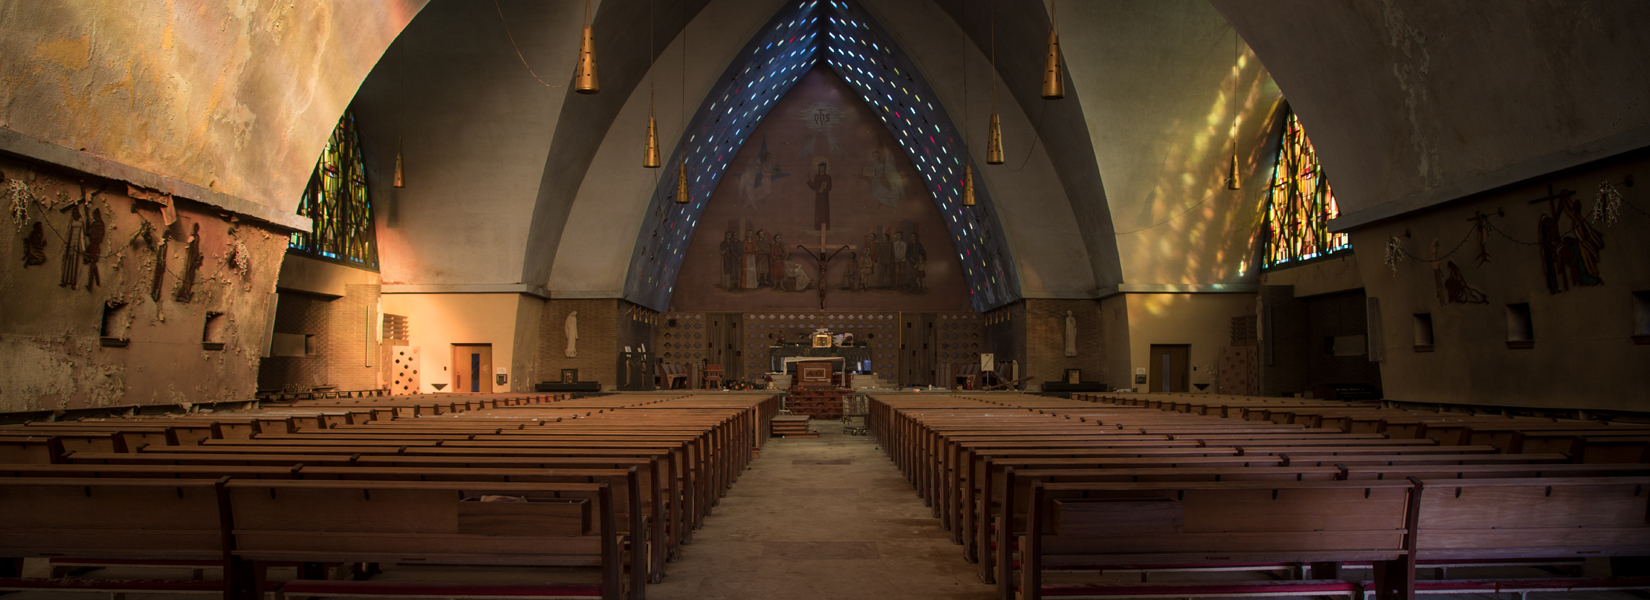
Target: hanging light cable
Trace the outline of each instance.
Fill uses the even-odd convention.
[[[655,71],[656,61],[654,45],[654,0],[649,0],[649,55],[650,59],[649,80],[649,111],[646,146],[643,168],[660,168],[661,164],[655,114],[655,85],[656,75]]]
[[[1051,29],[1049,33],[1043,85],[1041,96],[1045,99],[1062,99],[1065,95],[1065,88],[1063,75],[1059,60],[1059,49],[1057,11],[1056,0],[1049,0]]]
[[[964,166],[962,206],[971,207],[976,205],[969,147],[968,134],[970,125],[968,96],[967,35],[965,28],[966,0],[959,0],[958,22],[961,33],[959,57],[961,57],[964,107],[964,116],[962,129],[965,149],[963,156],[970,159]]]
[[[987,158],[985,162],[989,165],[1005,164],[999,114],[997,108],[997,88],[996,84],[997,74],[995,58],[995,20],[994,11],[995,3],[990,1],[991,45],[991,113],[989,122]]]
[[[1227,179],[1227,190],[1241,190],[1237,152],[1237,122],[1236,101],[1238,86],[1238,79],[1241,73],[1239,62],[1241,58],[1241,39],[1234,27],[1234,62],[1232,70],[1232,93],[1229,103],[1229,111],[1232,115],[1232,121],[1230,134],[1232,151]]]
[[[393,177],[393,188],[404,188],[403,147],[405,91],[404,93],[405,49],[406,42],[402,40],[399,45],[398,52],[398,63],[397,67],[398,73],[398,135]]]
[[[682,35],[681,70],[681,94],[679,106],[679,114],[682,124],[682,135],[686,136],[688,124],[685,118],[685,111],[686,93],[685,88],[687,57],[688,28],[689,24],[686,7],[684,8]],[[687,168],[687,156],[686,137],[679,138],[681,160],[678,171],[677,189],[675,197],[675,203],[685,205],[691,202],[686,174]]]
[[[596,68],[596,60],[594,54],[594,47],[593,30],[590,13],[590,1],[586,0],[585,12],[579,60],[577,66],[575,92],[582,94],[595,94],[599,92],[599,85]]]

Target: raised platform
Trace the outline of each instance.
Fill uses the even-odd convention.
[[[573,383],[543,382],[535,385],[535,391],[540,392],[601,392],[601,382],[583,382]]]
[[[1059,382],[1045,382],[1041,384],[1041,392],[1060,393],[1085,392],[1106,392],[1110,391],[1104,382],[1086,382],[1074,384]]]

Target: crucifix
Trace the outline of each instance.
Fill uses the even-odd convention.
[[[822,224],[820,230],[820,243],[816,247],[818,253],[816,259],[818,267],[818,280],[817,284],[820,308],[824,311],[824,304],[827,287],[827,270],[830,262],[842,251],[851,249],[850,245],[843,245],[827,256],[826,236],[828,227]],[[798,248],[812,255],[814,250],[806,245],[798,244]]]

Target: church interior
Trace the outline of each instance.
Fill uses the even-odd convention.
[[[1650,240],[1650,171],[1650,4],[1629,1],[839,0],[274,0],[120,3],[91,0],[0,0],[0,191],[9,210],[0,290],[0,592],[17,598],[346,597],[505,599],[906,598],[1550,597],[1605,600],[1650,597]]]

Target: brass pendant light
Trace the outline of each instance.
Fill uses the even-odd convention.
[[[976,205],[975,193],[974,188],[971,166],[965,165],[962,206],[971,207]]]
[[[1231,137],[1232,141],[1232,151],[1227,178],[1227,189],[1234,191],[1241,190],[1241,185],[1239,175],[1239,166],[1237,154],[1237,140],[1238,130],[1237,123],[1236,100],[1238,85],[1238,79],[1241,73],[1237,60],[1241,55],[1240,39],[1234,27],[1234,47],[1235,53],[1232,76],[1232,94],[1229,104],[1229,111],[1232,115]]]
[[[404,188],[404,178],[403,159],[402,152],[400,148],[401,142],[398,137],[398,147],[395,159],[394,167],[393,188]]]
[[[654,82],[656,75],[654,71],[656,64],[653,42],[653,38],[655,34],[653,26],[653,1],[649,0],[650,23],[649,50],[650,61],[649,78],[650,94],[646,149],[644,157],[644,168],[661,168],[661,163],[654,107]]]
[[[1228,182],[1227,189],[1235,191],[1241,189],[1239,173],[1238,159],[1235,152],[1235,143],[1234,146],[1234,152],[1231,157],[1230,166],[1228,176]]]
[[[991,5],[991,67],[992,79],[991,112],[988,131],[988,143],[986,164],[991,165],[1005,164],[999,115],[997,111],[996,91],[995,34],[994,1]]]
[[[1063,75],[1059,60],[1059,40],[1058,36],[1056,0],[1050,0],[1051,28],[1049,34],[1043,86],[1041,96],[1045,99],[1062,99],[1065,95],[1065,87]]]
[[[648,118],[647,137],[647,146],[643,166],[646,168],[661,168],[661,163],[656,124],[656,120],[652,115]]]
[[[678,172],[677,190],[674,201],[678,204],[687,204],[691,201],[686,174],[688,167],[686,159],[681,162]]]
[[[988,146],[986,163],[990,165],[996,165],[1005,164],[999,115],[994,112],[990,117]]]
[[[401,41],[398,50],[398,116],[398,130],[397,151],[395,157],[393,177],[393,188],[404,188],[403,147],[405,91],[404,93],[405,41]]]
[[[597,76],[593,31],[590,20],[589,0],[586,0],[585,17],[580,48],[580,54],[577,66],[575,92],[582,94],[595,94],[599,92],[599,84]]]

